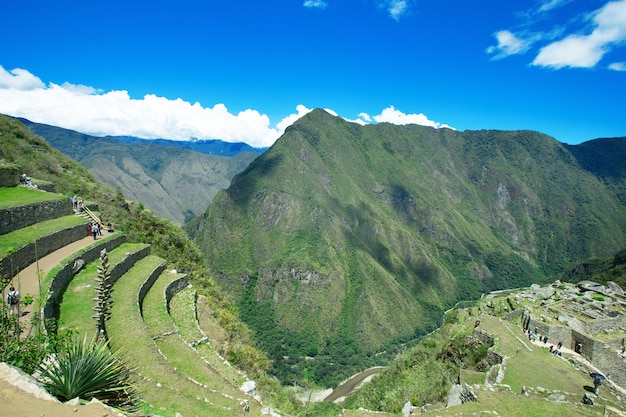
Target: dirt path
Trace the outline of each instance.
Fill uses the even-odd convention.
[[[39,294],[39,281],[37,275],[37,266],[42,273],[42,277],[63,260],[79,250],[94,242],[93,237],[87,236],[82,239],[67,245],[48,255],[42,258],[37,262],[30,265],[18,273],[2,292],[3,302],[6,303],[6,295],[11,285],[15,287],[20,293],[22,298],[27,295],[35,297]],[[21,306],[21,320],[20,324],[25,330],[23,334],[27,336],[30,332],[30,319],[32,316],[32,304],[28,306]],[[104,230],[103,234],[108,233]]]
[[[62,404],[57,401],[48,399],[49,395],[42,399],[41,389],[36,387],[32,382],[26,381],[24,376],[18,374],[18,370],[13,372],[5,372],[0,379],[0,401],[2,408],[0,415],[62,417],[72,416],[77,417],[90,417],[119,416],[122,415],[100,404],[78,405]],[[82,239],[67,245],[42,258],[36,263],[30,265],[18,273],[7,287],[3,289],[2,295],[4,303],[8,288],[12,285],[19,291],[22,296],[27,295],[36,296],[39,292],[39,283],[37,275],[37,267],[45,275],[54,267],[72,254],[94,242],[93,237],[88,236]],[[32,315],[32,305],[22,308],[21,325],[25,327],[24,335],[29,334],[30,330],[30,319]],[[109,234],[103,230],[104,235]]]

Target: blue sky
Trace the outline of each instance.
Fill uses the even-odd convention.
[[[522,1],[380,0],[176,1],[22,1],[3,2],[0,30],[0,112],[96,135],[128,135],[177,139],[200,138],[248,142],[255,146],[270,146],[288,125],[311,109],[321,107],[358,123],[415,123],[458,129],[536,130],[551,135],[561,142],[574,143],[601,137],[626,136],[626,0],[528,0]]]

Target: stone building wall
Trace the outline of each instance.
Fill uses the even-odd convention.
[[[582,333],[575,330],[571,330],[571,346],[567,347],[579,354],[589,361],[593,363],[593,359],[596,341],[592,337]]]
[[[71,201],[67,197],[63,199],[34,203],[22,206],[5,208],[0,209],[0,235],[9,233],[13,231],[33,225],[37,223],[69,215],[73,214]]]
[[[626,328],[626,315],[622,315],[617,317],[604,319],[600,319],[589,321],[586,325],[589,333],[593,334],[602,332],[609,331],[621,328]]]
[[[596,340],[594,347],[592,360],[590,362],[595,366],[602,370],[605,374],[610,376],[611,380],[622,387],[626,386],[626,360],[619,355],[619,350],[604,344]]]

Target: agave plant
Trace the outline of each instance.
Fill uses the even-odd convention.
[[[86,338],[81,341],[73,340],[65,344],[64,348],[39,366],[39,374],[37,378],[44,386],[48,392],[61,401],[66,401],[77,397],[87,401],[95,398],[108,405],[129,410],[135,408],[139,397],[131,384],[131,369],[123,364],[120,351],[110,351],[105,341],[92,341],[88,342]]]

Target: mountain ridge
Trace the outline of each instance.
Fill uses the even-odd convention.
[[[384,123],[361,127],[317,109],[295,122],[276,143],[233,179],[229,188],[219,193],[203,215],[189,225],[188,230],[206,256],[220,284],[238,301],[248,324],[255,329],[286,379],[294,374],[311,372],[321,381],[331,372],[329,363],[304,364],[292,357],[313,353],[339,361],[366,361],[370,354],[428,332],[438,326],[442,312],[459,300],[478,298],[482,292],[544,282],[574,260],[617,251],[626,245],[626,209],[600,179],[579,167],[577,160],[564,145],[542,133],[527,131],[457,131],[413,125],[399,126]]]
[[[17,118],[33,132],[43,137],[54,147],[85,166],[101,181],[113,187],[119,187],[125,195],[134,200],[139,201],[157,214],[178,224],[183,224],[204,211],[214,196],[219,190],[227,187],[233,175],[246,167],[261,152],[249,152],[250,147],[244,144],[208,143],[206,149],[211,148],[233,156],[215,155],[184,147],[184,143],[175,141],[145,141],[140,139],[123,141],[107,137],[95,137],[78,132],[53,126],[35,123]]]

